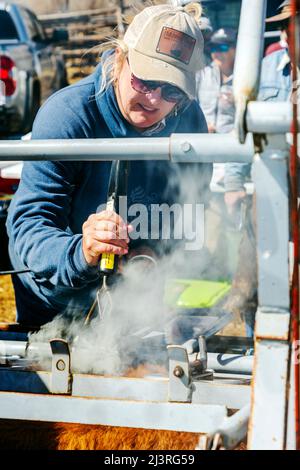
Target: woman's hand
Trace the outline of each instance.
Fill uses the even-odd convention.
[[[225,192],[224,199],[226,205],[227,211],[229,216],[233,216],[234,214],[239,208],[242,202],[246,197],[246,192],[245,190],[241,190],[239,191],[235,191]]]
[[[128,232],[132,231],[132,226],[126,224],[120,216],[116,213],[111,211],[106,210],[95,214],[91,214],[82,227],[83,231],[83,251],[85,259],[89,265],[94,266],[98,263],[102,253],[112,253],[116,255],[124,255],[128,253],[128,245],[129,241]]]

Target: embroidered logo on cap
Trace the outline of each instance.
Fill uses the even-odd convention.
[[[196,40],[184,32],[167,27],[163,27],[156,50],[156,52],[163,54],[178,60],[186,64],[189,64],[195,46]]]

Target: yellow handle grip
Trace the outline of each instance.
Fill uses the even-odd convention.
[[[101,255],[100,266],[100,270],[102,271],[109,270],[113,270],[114,268],[115,259],[115,255],[111,253],[104,253]]]

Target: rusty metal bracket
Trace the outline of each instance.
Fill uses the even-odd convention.
[[[51,382],[50,380],[50,392],[54,394],[71,394],[71,388],[72,378],[70,370],[70,356],[69,347],[67,342],[61,339],[54,339],[50,341],[50,345],[52,353]]]

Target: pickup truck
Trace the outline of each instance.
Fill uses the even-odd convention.
[[[14,134],[24,134],[31,130],[33,121],[41,103],[54,92],[67,85],[66,73],[63,59],[54,45],[58,42],[68,39],[67,31],[56,30],[51,38],[47,37],[40,22],[34,13],[28,9],[13,3],[4,3],[0,1],[0,137],[5,137]]]

